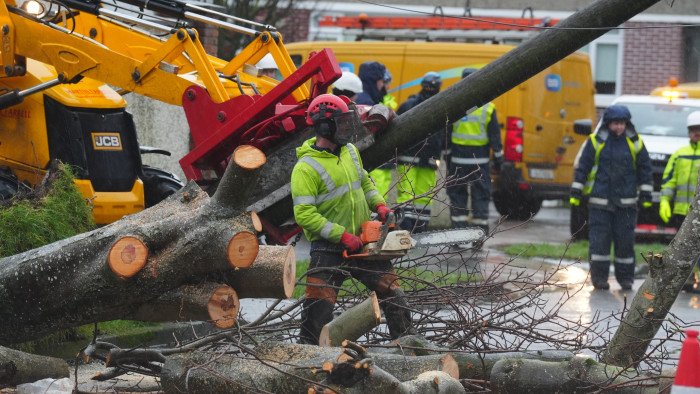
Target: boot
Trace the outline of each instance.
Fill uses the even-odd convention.
[[[400,287],[381,296],[384,301],[381,306],[386,318],[390,336],[394,339],[407,335],[414,335],[418,333],[412,325],[412,320],[407,299],[404,292]]]
[[[298,343],[303,344],[308,344],[319,345],[319,336],[324,325],[332,320],[332,313],[334,305],[327,301],[322,299],[306,299],[303,304],[301,315],[301,323],[299,335],[300,337]]]

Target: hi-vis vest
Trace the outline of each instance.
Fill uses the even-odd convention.
[[[338,243],[344,231],[357,235],[361,224],[370,220],[370,208],[385,202],[377,191],[362,165],[357,149],[351,143],[342,147],[338,157],[328,152],[316,151],[311,147],[315,142],[315,138],[307,141],[296,151],[299,159],[292,172],[291,183],[295,220],[303,229],[309,241],[324,239]]]
[[[458,122],[453,125],[453,130],[451,136],[451,140],[453,144],[468,146],[483,146],[487,145],[489,141],[487,133],[487,127],[491,119],[492,114],[495,108],[494,103],[488,103],[471,113],[465,116]]]
[[[601,143],[596,140],[595,135],[591,135],[590,138],[592,144],[595,150],[594,164],[589,174],[585,185],[583,189],[583,194],[586,195],[590,194],[593,188],[598,168],[600,153],[605,145],[605,141]],[[642,149],[643,145],[641,138],[637,138],[637,141],[632,141],[629,137],[625,137],[632,155],[634,167],[636,170],[636,159],[638,152]]]
[[[670,201],[673,199],[673,213],[680,215],[687,215],[693,200],[698,180],[698,173],[700,166],[700,156],[698,152],[700,145],[696,144],[694,147],[692,144],[679,149],[673,154],[664,171],[661,189],[661,200]]]

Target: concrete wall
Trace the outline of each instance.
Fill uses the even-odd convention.
[[[143,146],[151,146],[165,149],[171,152],[172,156],[167,156],[152,154],[142,155],[144,164],[164,169],[176,174],[181,180],[185,181],[184,174],[181,169],[178,162],[189,150],[190,133],[186,117],[182,107],[168,104],[133,93],[124,96],[128,104],[127,110],[134,116],[139,144]]]

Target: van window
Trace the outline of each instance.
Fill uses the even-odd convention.
[[[302,55],[290,55],[292,61],[297,69],[302,66]]]
[[[635,127],[638,133],[647,135],[687,137],[686,117],[692,112],[700,110],[700,108],[692,106],[686,106],[674,104],[634,103],[624,103],[629,109],[632,116],[631,120]]]

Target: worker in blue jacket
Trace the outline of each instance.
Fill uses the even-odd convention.
[[[611,243],[615,245],[614,256],[615,277],[623,290],[630,290],[634,281],[635,258],[634,241],[638,210],[637,204],[639,199],[645,209],[651,207],[652,179],[652,167],[648,152],[631,122],[631,115],[627,107],[622,105],[614,105],[607,108],[604,113],[601,128],[586,141],[572,182],[570,203],[578,206],[583,195],[589,195],[589,253],[591,281],[596,289],[609,289],[608,277],[611,257]]]

